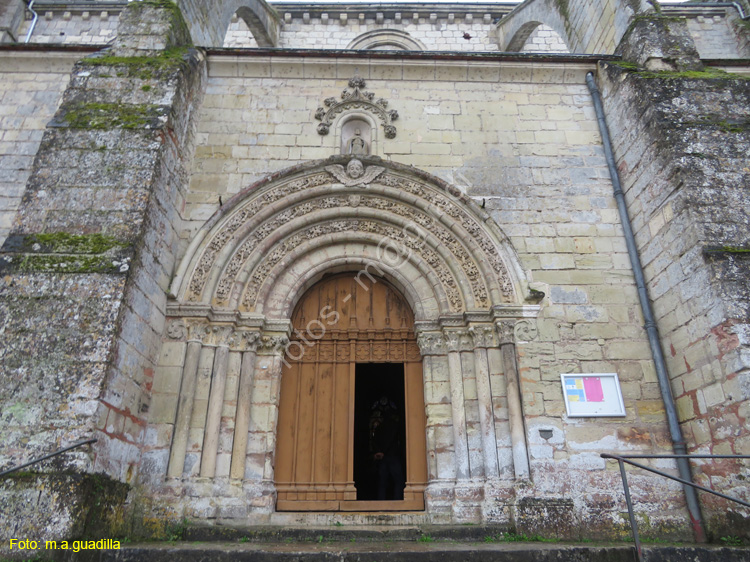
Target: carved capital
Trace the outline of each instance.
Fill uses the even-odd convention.
[[[206,334],[203,339],[204,345],[213,346],[229,347],[234,334],[234,327],[230,325],[209,325]]]
[[[471,351],[474,347],[474,341],[473,336],[468,329],[463,329],[461,330],[444,330],[444,335],[447,347],[449,352],[464,351]]]
[[[417,343],[423,356],[428,355],[440,355],[445,354],[446,350],[445,341],[443,335],[439,332],[422,332],[417,335]]]
[[[468,330],[473,339],[475,347],[486,348],[495,347],[496,343],[495,339],[493,326],[489,324],[473,325]]]
[[[510,344],[514,343],[515,339],[514,333],[514,329],[515,321],[502,321],[495,324],[499,341],[499,345]]]
[[[209,330],[209,326],[207,323],[200,321],[187,321],[187,337],[188,341],[197,341],[203,343],[208,334]]]
[[[261,336],[259,330],[234,330],[229,339],[229,346],[232,350],[239,351],[256,351]]]
[[[289,342],[288,336],[280,334],[265,334],[260,335],[257,345],[257,353],[263,355],[269,355],[280,354],[284,352],[286,346]]]

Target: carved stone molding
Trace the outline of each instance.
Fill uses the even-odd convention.
[[[238,318],[258,309],[257,301],[261,287],[266,294],[268,273],[274,276],[278,264],[296,254],[295,248],[318,237],[347,231],[371,234],[366,238],[376,244],[381,237],[400,243],[425,264],[421,268],[445,297],[445,313],[492,311],[491,318],[501,316],[517,318],[526,314],[515,309],[496,313],[495,308],[509,306],[516,300],[515,285],[505,265],[504,243],[486,220],[457,191],[403,167],[372,157],[334,157],[277,179],[261,180],[267,184],[248,191],[248,195],[226,209],[226,215],[217,215],[202,241],[196,244],[173,289],[182,306],[204,306],[229,311]],[[334,209],[348,209],[346,218],[332,219]],[[354,161],[362,163],[362,176],[358,167],[347,173],[346,165]],[[226,308],[234,298],[239,299],[240,310]],[[486,321],[473,316],[464,320],[464,324]],[[226,315],[211,320],[230,322],[236,320]],[[407,223],[412,226],[409,235],[400,232]],[[331,185],[334,189],[325,191],[322,186]],[[367,190],[357,189],[360,185],[368,185]],[[415,236],[415,230],[425,236]]]
[[[514,333],[515,321],[510,320],[506,321],[496,322],[495,326],[499,340],[499,345],[510,344],[515,343],[515,337]]]
[[[225,346],[234,351],[243,351],[256,350],[260,337],[260,331],[256,329],[238,328],[233,325],[208,323],[204,320],[179,318],[168,321],[166,335],[168,339],[186,341],[196,341],[208,346]]]
[[[538,336],[538,331],[535,320],[529,319],[523,319],[515,323],[514,330],[515,341],[534,341]]]
[[[460,310],[464,304],[460,295],[457,282],[443,260],[435,251],[423,245],[397,228],[373,220],[343,219],[314,225],[287,238],[282,242],[253,269],[248,281],[241,303],[246,309],[250,310],[256,307],[259,288],[268,277],[272,269],[291,252],[306,241],[336,233],[353,231],[376,234],[401,243],[407,248],[417,251],[424,261],[428,263],[440,280],[446,292],[452,310]]]
[[[453,254],[452,260],[460,264],[470,282],[476,306],[487,306],[489,302],[489,295],[478,268],[461,242],[456,239],[455,234],[427,215],[414,208],[377,196],[358,196],[353,205],[385,211],[405,218],[416,223],[415,229],[406,234],[390,227],[388,237],[403,242],[412,249],[418,251],[425,246],[425,242],[413,235],[417,225],[423,232],[435,237]],[[257,229],[257,234],[247,239],[233,255],[218,282],[215,294],[216,301],[221,304],[227,301],[235,284],[236,278],[262,240],[272,235],[278,229],[283,229],[290,220],[322,210],[352,206],[351,196],[334,196],[320,198],[290,207]],[[439,272],[442,260],[436,253],[426,248],[421,253],[426,261]],[[456,307],[460,306],[461,300],[454,297],[451,301]],[[316,226],[306,230],[312,234],[316,232]],[[444,273],[440,273],[441,280],[448,279]],[[449,281],[448,287],[456,287]],[[448,288],[446,292],[450,295],[452,291]],[[244,305],[250,307],[251,302]]]
[[[428,355],[444,355],[446,352],[445,340],[441,332],[421,332],[417,334],[417,343],[423,356]]]
[[[259,337],[257,352],[260,355],[273,355],[282,354],[284,351],[286,346],[289,342],[288,336],[280,334],[264,334]]]
[[[486,254],[487,259],[500,280],[503,293],[508,297],[514,294],[514,288],[506,267],[499,256],[496,247],[478,223],[459,207],[456,202],[444,196],[435,197],[435,193],[426,189],[423,185],[418,182],[391,174],[386,174],[379,181],[384,185],[396,187],[429,201],[459,223],[476,241]]]
[[[444,330],[444,335],[447,348],[449,352],[470,351],[474,350],[474,340],[471,332],[467,329],[463,329],[459,330]]]
[[[365,91],[366,83],[363,78],[356,76],[348,81],[348,88],[341,93],[341,102],[334,97],[326,98],[322,106],[318,108],[315,114],[315,119],[321,121],[317,128],[318,134],[323,135],[328,135],[332,123],[336,116],[347,110],[363,110],[373,114],[381,121],[384,131],[385,137],[389,139],[395,138],[397,130],[392,123],[398,119],[398,112],[394,110],[387,110],[388,102],[382,98],[375,100],[375,93]]]
[[[491,324],[487,325],[473,325],[468,330],[473,339],[475,347],[480,348],[490,348],[496,346],[495,333],[494,327]]]
[[[261,335],[259,331],[255,330],[244,330],[238,329],[233,332],[229,339],[229,346],[231,350],[244,351],[256,351]]]
[[[176,319],[178,320],[173,320],[167,324],[167,328],[166,333],[169,339],[178,340],[183,340],[187,337],[188,329],[186,323],[181,319]]]
[[[229,347],[230,341],[234,334],[234,327],[225,325],[209,325],[207,328],[206,335],[203,340],[203,345]]]
[[[386,170],[381,166],[372,166],[365,167],[359,159],[352,158],[346,166],[336,164],[325,167],[326,171],[332,174],[339,182],[348,187],[359,186],[363,187],[375,180],[381,174]]]
[[[207,279],[214,265],[216,258],[223,248],[233,240],[233,234],[264,207],[297,191],[325,184],[331,182],[331,175],[327,172],[321,172],[312,175],[290,181],[256,198],[233,214],[230,220],[213,236],[202,254],[190,280],[189,289],[190,293],[188,297],[188,301],[199,301]]]

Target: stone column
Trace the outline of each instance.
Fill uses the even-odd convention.
[[[285,334],[263,334],[259,341],[258,354],[255,367],[255,380],[258,387],[266,386],[266,391],[261,393],[255,392],[255,402],[253,406],[259,409],[258,415],[254,415],[249,429],[256,433],[259,443],[255,453],[251,453],[246,461],[258,476],[251,481],[245,479],[244,486],[252,511],[263,513],[273,513],[276,499],[276,492],[273,467],[274,461],[280,392],[280,379],[282,375],[283,363],[282,359],[289,339]]]
[[[199,362],[203,345],[202,341],[205,336],[207,328],[205,325],[194,325],[189,327],[187,347],[175,421],[174,430],[167,473],[167,477],[174,478],[181,477],[184,467],[190,422],[192,415]]]
[[[506,379],[507,397],[514,469],[516,479],[529,479],[530,472],[523,414],[514,340],[514,322],[500,322],[496,324],[498,333],[503,364],[503,370]]]
[[[468,480],[470,476],[470,464],[465,409],[465,400],[463,384],[463,372],[460,351],[460,334],[456,331],[446,331],[444,335],[446,346],[448,350],[448,358],[450,378],[451,402],[454,442],[454,452],[456,468],[456,480]]]
[[[269,371],[267,375],[271,382],[270,389],[270,399],[267,423],[268,429],[266,443],[266,465],[264,471],[264,480],[273,483],[274,477],[273,464],[272,460],[275,452],[276,432],[278,418],[280,391],[280,381],[283,367],[282,356],[284,352],[282,349],[275,352],[272,357]]]
[[[451,517],[456,474],[455,456],[449,452],[451,442],[455,439],[453,435],[452,411],[448,405],[451,394],[449,383],[450,372],[443,335],[437,331],[422,331],[417,333],[417,341],[422,355],[426,420],[427,424],[426,443],[428,459],[428,484],[425,493],[425,508],[431,517]]]
[[[256,357],[257,344],[260,337],[260,332],[246,332],[247,349],[242,356],[242,361],[236,411],[230,475],[231,479],[243,479],[244,477],[251,404]]]
[[[219,339],[214,358],[212,372],[201,459],[200,477],[214,478],[216,467],[216,460],[219,442],[219,436],[229,357],[229,347],[233,333],[232,328],[226,328]]]
[[[490,373],[487,348],[494,344],[493,329],[491,325],[472,326],[469,331],[473,337],[474,343],[474,360],[482,444],[485,479],[496,479],[499,475],[499,468],[497,452],[497,441],[495,432],[494,415],[490,382]]]

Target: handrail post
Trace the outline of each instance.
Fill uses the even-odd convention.
[[[637,524],[635,517],[631,498],[624,464],[622,460],[618,459],[619,466],[624,489],[630,524],[636,548],[636,558],[637,562],[642,562],[642,553]]]

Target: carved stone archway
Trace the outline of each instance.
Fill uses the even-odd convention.
[[[358,277],[385,279],[404,296],[414,314],[414,327],[422,358],[425,401],[428,485],[425,494],[427,515],[447,512],[451,521],[501,520],[492,498],[505,497],[516,479],[529,476],[514,347],[514,324],[536,316],[540,307],[525,297],[527,286],[510,242],[489,216],[457,189],[427,173],[372,157],[339,156],[290,168],[249,187],[228,201],[196,234],[172,282],[167,339],[183,344],[184,359],[167,475],[195,486],[207,478],[243,487],[258,512],[274,511],[274,460],[280,377],[289,349],[292,313],[305,291],[328,273],[353,272]],[[238,379],[235,414],[231,424],[231,445],[219,435],[227,372],[234,370]],[[223,473],[215,458],[232,456]]]

